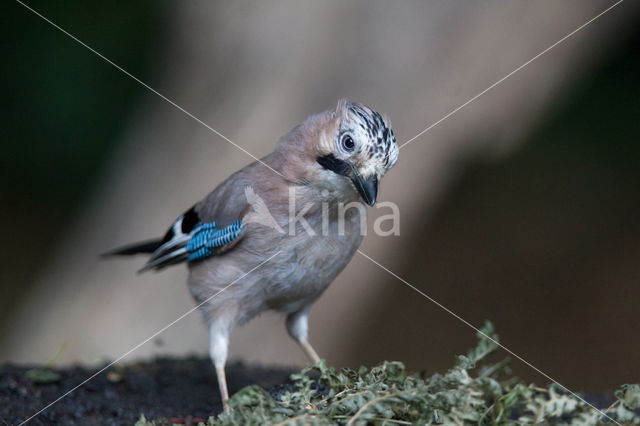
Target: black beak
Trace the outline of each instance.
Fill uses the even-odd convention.
[[[374,174],[367,179],[364,179],[357,168],[346,161],[338,159],[332,153],[318,158],[317,157],[317,162],[324,168],[342,176],[349,177],[352,181],[363,200],[370,206],[374,206],[376,202],[378,187],[378,180],[376,175]]]
[[[370,206],[374,206],[376,202],[377,195],[378,189],[378,180],[376,175],[374,174],[370,177],[368,179],[364,179],[360,174],[358,170],[354,166],[352,181],[360,195],[366,204]]]

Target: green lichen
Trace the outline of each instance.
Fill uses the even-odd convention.
[[[640,417],[637,412],[640,407],[640,385],[625,385],[615,394],[616,400],[609,408],[599,411],[556,383],[544,388],[526,384],[509,375],[508,359],[493,364],[483,363],[486,357],[497,349],[498,338],[489,322],[478,335],[478,345],[464,356],[460,356],[453,367],[445,373],[423,378],[416,374],[408,374],[401,362],[386,362],[370,369],[363,367],[357,370],[347,369],[337,370],[323,363],[314,367],[309,367],[291,376],[292,386],[274,397],[273,393],[256,386],[249,386],[236,393],[230,400],[231,413],[209,418],[206,426],[247,425],[391,425],[505,425],[546,424],[555,425],[640,424]],[[136,426],[162,426],[170,424],[165,420],[146,421],[143,416]]]

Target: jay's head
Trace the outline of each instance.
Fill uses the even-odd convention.
[[[322,115],[325,119],[313,147],[313,153],[316,171],[313,179],[316,183],[329,188],[338,188],[352,185],[365,203],[372,206],[376,203],[379,182],[384,174],[396,163],[399,151],[394,134],[386,117],[364,105],[343,99],[339,101],[336,109]]]

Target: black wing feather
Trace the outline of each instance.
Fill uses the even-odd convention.
[[[119,255],[151,254],[178,236],[182,235],[189,234],[200,220],[194,206],[176,220],[169,230],[165,234],[162,239],[157,239],[140,242],[118,248],[101,255],[104,257]]]
[[[105,255],[129,255],[141,253],[151,254],[150,258],[139,272],[143,272],[152,269],[158,270],[190,259],[190,255],[197,255],[191,260],[209,256],[208,250],[212,251],[212,247],[221,247],[228,244],[242,233],[243,227],[242,223],[237,221],[223,229],[217,230],[215,222],[203,224],[198,215],[194,206],[175,220],[172,226],[161,239],[138,243],[111,251]],[[194,234],[200,233],[200,240],[204,237],[205,241],[197,240],[205,246],[199,248],[195,251],[189,252],[188,245]],[[213,245],[207,248],[207,244]],[[204,249],[204,253],[199,252]]]
[[[105,257],[117,255],[149,254],[154,252],[158,248],[162,245],[161,239],[156,239],[137,243],[118,248],[108,252],[101,254]]]

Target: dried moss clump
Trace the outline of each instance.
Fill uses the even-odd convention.
[[[498,348],[496,343],[479,332],[479,344],[465,356],[460,356],[454,366],[444,374],[435,374],[427,378],[407,373],[402,363],[389,361],[370,369],[362,367],[358,370],[344,369],[336,370],[323,364],[307,368],[291,376],[292,384],[280,392],[268,391],[256,386],[245,387],[231,398],[232,412],[208,419],[208,425],[376,425],[444,424],[449,425],[500,425],[545,424],[559,425],[640,424],[640,385],[624,385],[615,395],[615,403],[599,412],[554,383],[546,388],[527,385],[509,375],[508,360],[492,364],[479,363]],[[142,417],[137,426],[156,426],[170,424],[164,420],[147,421]],[[482,332],[496,341],[498,337],[488,322]]]

